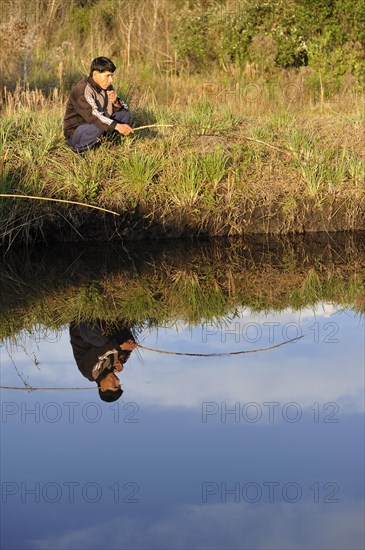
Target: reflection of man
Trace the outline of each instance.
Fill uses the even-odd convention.
[[[100,322],[96,321],[95,323],[72,323],[70,326],[70,338],[74,356],[78,367],[80,371],[88,380],[96,382],[99,388],[99,395],[102,400],[109,402],[119,399],[123,393],[123,391],[120,386],[120,381],[115,372],[119,372],[123,369],[123,365],[128,359],[132,351],[137,345],[131,332],[127,328],[105,331]]]

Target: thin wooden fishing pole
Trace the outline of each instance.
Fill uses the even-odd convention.
[[[57,202],[82,206],[94,209],[105,212],[110,213],[117,216],[120,216],[120,214],[114,211],[109,210],[104,208],[76,201],[69,200],[44,197],[37,196],[23,195],[12,194],[8,194],[0,193],[0,197],[16,198],[21,199],[35,199],[39,200]]]
[[[174,125],[172,124],[150,124],[152,125],[148,125],[137,127],[138,128],[133,128],[134,131],[150,128],[159,127],[174,127]]]
[[[243,350],[234,352],[214,353],[209,354],[195,353],[189,353],[179,352],[160,350],[143,346],[139,344],[136,346],[147,351],[150,351],[163,354],[199,357],[214,357],[235,355],[251,353],[267,351],[301,339],[304,335],[298,337],[288,340],[272,346],[258,349],[248,350]]]

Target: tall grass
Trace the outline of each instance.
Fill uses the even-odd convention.
[[[161,154],[153,153],[148,155],[142,151],[133,150],[125,155],[120,155],[116,160],[116,170],[120,173],[120,177],[124,188],[129,194],[135,196],[137,200],[146,199],[151,186],[156,179],[158,173],[163,170],[164,162]]]
[[[342,117],[329,112],[318,115],[314,109],[309,117],[298,111],[277,109],[271,100],[269,115],[247,116],[247,107],[242,101],[230,106],[221,104],[221,98],[189,97],[185,103],[182,98],[191,91],[192,82],[182,83],[175,75],[169,84],[176,90],[176,101],[171,105],[156,104],[156,95],[151,92],[141,97],[139,90],[130,91],[131,111],[136,110],[137,125],[166,122],[175,124],[173,128],[144,130],[126,138],[115,136],[105,138],[100,148],[76,156],[65,144],[62,132],[63,96],[54,93],[50,96],[25,90],[6,94],[0,134],[2,165],[0,184],[2,192],[77,200],[133,216],[134,227],[154,224],[157,234],[203,234],[218,235],[251,232],[295,232],[305,230],[307,225],[311,230],[354,229],[364,227],[365,175],[362,128],[344,112]],[[0,220],[0,243],[24,242],[31,237],[41,237],[49,221],[61,235],[64,224],[73,226],[76,234],[89,215],[79,209],[45,205],[1,199]],[[182,89],[177,91],[178,82]]]

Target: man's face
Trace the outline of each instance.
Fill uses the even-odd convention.
[[[108,87],[112,82],[113,77],[113,73],[108,71],[104,72],[100,72],[95,70],[92,75],[93,80],[103,89],[106,90]]]
[[[105,377],[105,378],[101,380],[100,385],[100,389],[103,391],[110,390],[115,391],[120,388],[120,381],[118,377],[112,372]]]

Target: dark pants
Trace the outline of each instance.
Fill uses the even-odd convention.
[[[106,133],[94,124],[82,124],[76,128],[74,134],[67,139],[68,143],[75,152],[81,152],[87,149],[91,149],[95,147],[100,137]],[[110,118],[122,124],[129,124],[131,117],[131,113],[125,110],[121,110],[114,113]]]

